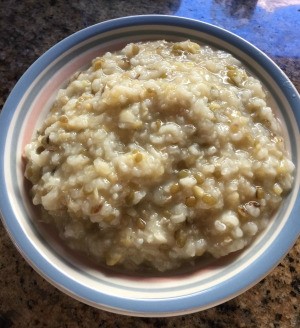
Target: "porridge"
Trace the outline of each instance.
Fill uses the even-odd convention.
[[[217,258],[244,248],[267,224],[293,183],[293,165],[286,151],[279,122],[267,103],[267,96],[260,82],[249,73],[233,55],[188,41],[174,43],[163,41],[129,44],[121,50],[113,53],[108,52],[92,61],[91,67],[74,75],[65,89],[60,90],[49,114],[33,139],[25,148],[26,166],[25,177],[31,181],[33,204],[42,206],[46,213],[45,220],[56,225],[62,237],[73,248],[83,251],[93,258],[110,266],[119,265],[133,270],[140,266],[151,267],[161,271],[174,269],[207,253]]]

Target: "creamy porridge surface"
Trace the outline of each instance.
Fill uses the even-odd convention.
[[[174,43],[163,41],[129,44],[123,49],[94,59],[90,68],[74,75],[65,89],[60,90],[48,116],[24,152],[27,162],[25,175],[32,183],[33,204],[42,206],[48,214],[46,220],[54,223],[72,248],[83,250],[93,258],[110,266],[119,265],[132,269],[143,265],[163,271],[175,268],[204,254],[220,257],[243,248],[251,242],[256,234],[264,228],[292,185],[294,165],[289,158],[282,138],[280,124],[267,103],[267,96],[260,82],[248,73],[239,61],[229,54],[187,41]]]

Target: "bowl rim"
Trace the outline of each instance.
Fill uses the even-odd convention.
[[[117,313],[138,316],[171,316],[189,313],[206,309],[224,302],[244,292],[266,276],[283,258],[295,242],[300,232],[300,227],[296,220],[297,215],[300,211],[300,197],[299,192],[293,209],[288,220],[279,235],[276,244],[272,243],[265,253],[251,265],[251,273],[248,268],[242,274],[251,275],[246,284],[240,277],[222,282],[222,287],[216,297],[214,287],[199,295],[196,293],[181,297],[162,299],[130,299],[117,295],[110,295],[104,294],[100,291],[90,290],[76,281],[67,276],[57,268],[49,266],[47,261],[22,233],[21,227],[18,223],[18,218],[11,219],[12,214],[4,182],[4,164],[1,158],[0,167],[0,210],[3,223],[11,239],[21,254],[36,271],[53,285],[67,294],[80,301],[99,308]],[[3,107],[0,117],[0,152],[4,155],[6,135],[9,130],[9,125],[15,108],[26,91],[26,85],[40,74],[44,67],[48,66],[57,57],[84,40],[105,32],[130,26],[155,25],[177,26],[207,33],[237,45],[245,52],[258,62],[260,66],[264,67],[282,90],[293,111],[299,131],[300,121],[300,106],[300,98],[297,91],[288,78],[281,70],[267,55],[244,39],[224,29],[211,24],[194,19],[168,15],[139,15],[118,18],[106,21],[93,25],[74,33],[56,44],[47,51],[32,64],[16,84]],[[273,253],[277,254],[276,258],[272,258]],[[290,238],[285,238],[286,234]]]

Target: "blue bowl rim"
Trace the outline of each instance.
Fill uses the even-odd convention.
[[[210,288],[200,294],[196,293],[187,296],[167,299],[126,299],[117,295],[112,296],[104,294],[99,291],[89,289],[65,275],[57,269],[51,266],[31,244],[23,234],[17,218],[9,219],[12,213],[4,183],[4,163],[0,162],[0,209],[4,225],[17,248],[23,256],[37,272],[59,289],[79,300],[93,306],[117,313],[141,316],[168,316],[194,312],[208,308],[224,302],[240,294],[254,285],[265,276],[278,264],[295,242],[300,232],[297,228],[297,215],[300,211],[300,197],[299,192],[296,202],[289,219],[278,237],[276,244],[272,244],[252,266],[241,272],[238,276],[223,282],[221,286]],[[59,56],[72,47],[86,39],[108,31],[129,26],[150,25],[170,25],[197,30],[225,40],[237,46],[243,51],[249,55],[265,68],[281,89],[294,112],[298,127],[300,126],[300,110],[300,98],[298,93],[287,77],[273,61],[260,50],[242,38],[226,30],[211,24],[188,18],[164,15],[138,15],[119,18],[96,24],[79,31],[62,40],[51,48],[32,64],[20,79],[12,91],[3,108],[0,118],[0,153],[4,153],[5,142],[13,112],[13,110],[21,99],[29,84],[42,72],[43,68],[47,66]],[[270,255],[277,254],[275,259]]]

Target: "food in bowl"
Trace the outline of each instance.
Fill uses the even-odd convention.
[[[294,166],[285,147],[280,124],[268,104],[268,96],[259,80],[250,74],[241,62],[228,53],[186,40],[181,42],[154,41],[128,44],[121,50],[95,58],[89,68],[75,74],[65,88],[60,90],[48,116],[30,143],[25,148],[26,165],[25,176],[31,181],[33,202],[45,210],[44,220],[56,224],[61,235],[71,247],[89,253],[93,258],[110,266],[119,265],[134,270],[144,265],[162,271],[174,269],[207,254],[217,258],[245,248],[268,223],[292,185]]]

